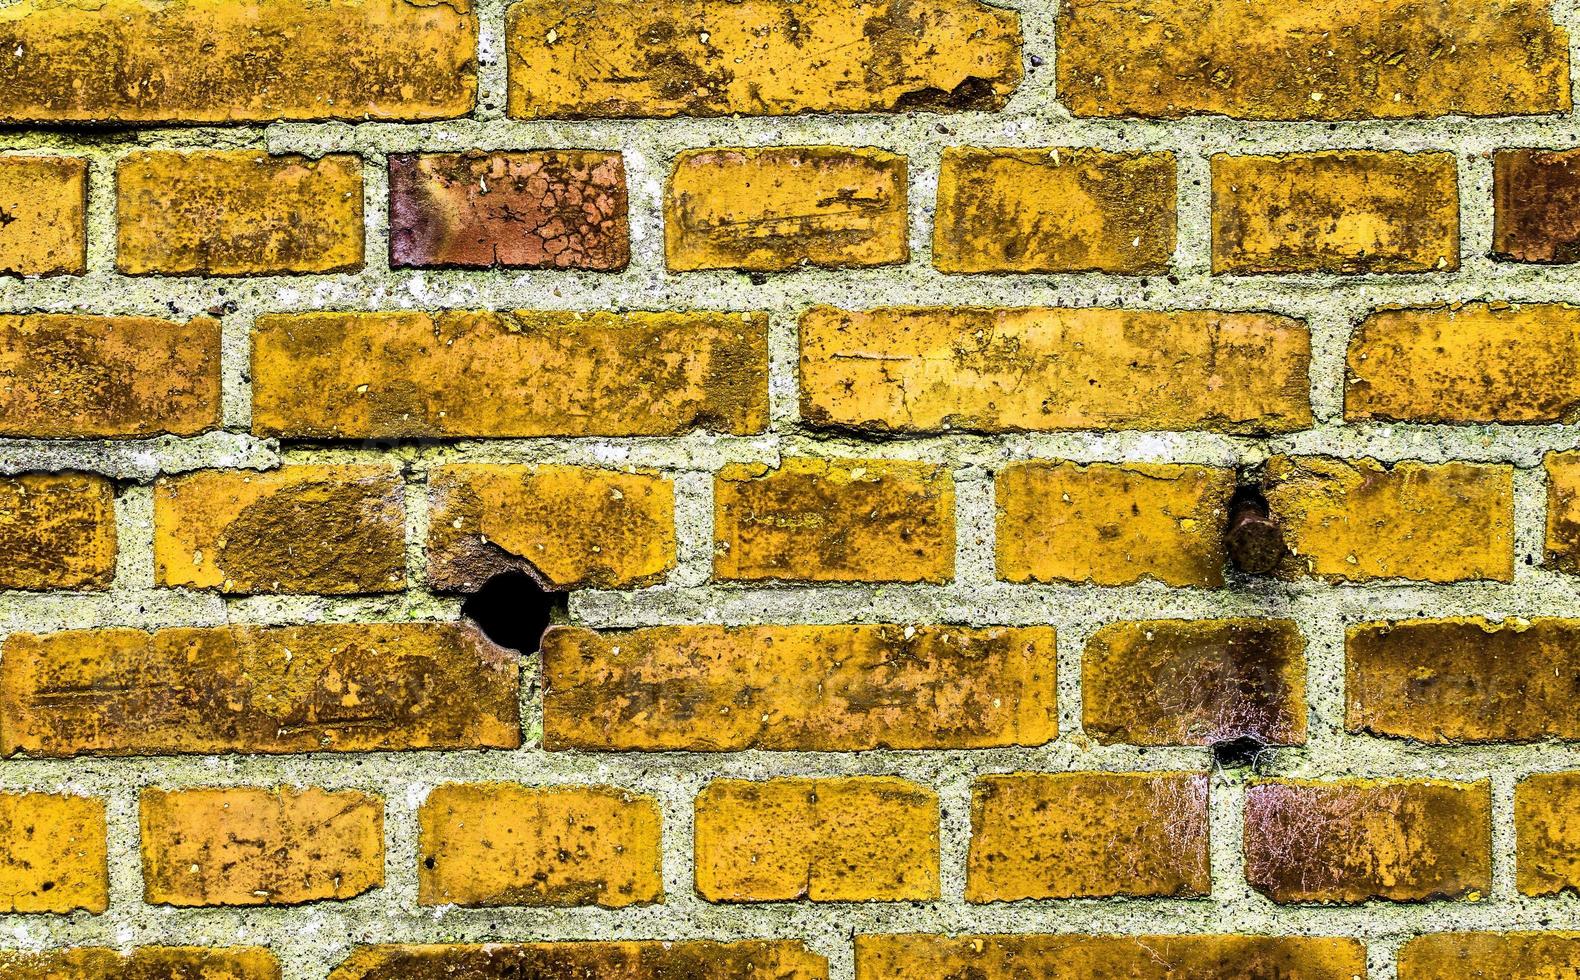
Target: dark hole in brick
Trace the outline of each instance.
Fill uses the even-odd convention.
[[[554,619],[565,620],[568,608],[568,594],[544,589],[533,577],[521,572],[512,571],[494,575],[463,602],[462,615],[475,622],[488,638],[498,645],[524,653],[538,651],[543,633]]]
[[[1261,753],[1268,748],[1268,744],[1253,736],[1242,736],[1237,738],[1214,742],[1211,746],[1215,767],[1223,769],[1252,767]]]
[[[1275,571],[1287,552],[1281,528],[1260,488],[1253,484],[1242,484],[1232,496],[1229,507],[1229,519],[1225,534],[1227,548],[1231,559],[1236,568],[1248,574],[1267,575]]]

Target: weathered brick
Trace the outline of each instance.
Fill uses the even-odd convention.
[[[715,479],[715,576],[727,580],[947,582],[953,578],[955,553],[954,490],[949,470],[933,464],[897,461],[784,458],[776,469],[764,464],[728,464]]]
[[[1040,431],[1067,429],[1203,429],[1240,433],[1296,431],[1311,425],[1308,378],[1309,334],[1301,322],[1271,315],[1184,311],[1162,312],[1103,309],[892,308],[855,312],[815,306],[800,317],[801,415],[813,425],[902,433]]]
[[[53,156],[47,157],[5,156],[0,157],[0,266],[0,275],[32,276],[79,275],[86,271],[86,201],[87,163],[81,158]]]
[[[1251,886],[1276,902],[1322,902],[1352,904],[1374,899],[1397,901],[1476,898],[1487,893],[1491,879],[1491,793],[1487,783],[1458,783],[1430,780],[1375,780],[1345,779],[1328,781],[1285,780],[1257,783],[1248,788],[1244,816],[1246,877]]]
[[[384,883],[383,799],[366,793],[285,786],[273,789],[242,787],[169,791],[150,786],[141,791],[140,829],[145,901],[150,903],[183,906],[233,906],[286,905],[356,896]]]
[[[1475,617],[1367,623],[1351,626],[1347,633],[1346,728],[1353,732],[1405,738],[1432,743],[1526,742],[1554,738],[1580,740],[1580,699],[1572,680],[1580,674],[1580,621],[1556,619],[1508,620],[1497,624]]]
[[[997,577],[1010,582],[1089,582],[1100,585],[1125,585],[1151,578],[1175,586],[1221,586],[1226,555],[1223,539],[1228,504],[1235,488],[1235,474],[1229,469],[1169,464],[1081,464],[1058,461],[1033,461],[1008,465],[996,478]]]
[[[1367,976],[1364,946],[1354,939],[1296,936],[1190,935],[1030,935],[859,935],[855,937],[856,980],[913,980],[917,978],[968,977],[977,980],[1019,980],[1030,977],[1123,977],[1129,980],[1189,980],[1238,977],[1289,980],[1355,980]]]
[[[661,814],[656,799],[605,786],[531,787],[499,782],[475,784],[447,784],[434,788],[419,810],[418,901],[421,906],[597,906],[616,908],[662,901]]]
[[[1547,510],[1545,540],[1545,552],[1546,564],[1560,571],[1580,574],[1580,452],[1549,452],[1544,459],[1547,486]]]
[[[0,435],[44,438],[143,437],[165,434],[193,435],[220,425],[220,323],[204,316],[183,323],[144,317],[118,317],[63,314],[0,315]]]
[[[1280,572],[1287,577],[1309,576],[1330,581],[1362,581],[1391,578],[1444,582],[1480,579],[1511,581],[1513,572],[1512,468],[1456,462],[1437,464],[1403,461],[1389,466],[1374,460],[1276,456],[1268,462],[1266,496],[1273,515],[1281,522],[1290,554]]]
[[[1103,272],[1141,275],[1167,272],[1175,246],[1176,165],[1172,153],[1111,153],[1094,149],[1068,148],[1037,149],[948,147],[943,152],[938,185],[933,247],[934,266],[945,272]]]
[[[0,655],[0,753],[43,756],[253,753],[418,749],[513,748],[520,744],[517,696],[519,671],[515,655],[492,645],[475,628],[437,623],[172,628],[151,633],[126,627],[45,634],[10,633]]]
[[[908,261],[907,158],[877,149],[816,146],[686,150],[676,158],[663,202],[667,266],[673,271],[716,269],[775,271],[806,265],[829,267],[879,266]]]
[[[402,481],[396,469],[385,465],[298,465],[265,472],[225,470],[197,472],[160,479],[155,486],[153,517],[155,574],[157,584],[212,589],[234,594],[269,593],[357,594],[395,591],[405,586],[405,538]]]
[[[94,590],[108,588],[114,576],[117,547],[114,486],[107,480],[95,475],[34,473],[13,477],[0,477],[0,588],[37,590],[48,589]]]
[[[983,776],[974,783],[971,808],[972,831],[967,862],[966,900],[979,903],[1022,899],[1203,896],[1210,893],[1207,776],[1187,773],[1073,773],[1022,773]]]
[[[570,466],[462,464],[436,468],[429,473],[428,586],[441,591],[473,592],[499,572],[523,571],[554,589],[631,588],[661,582],[677,560],[673,481],[648,470],[626,472]]]
[[[1050,627],[759,626],[734,628],[700,625],[603,632],[567,627],[552,627],[543,637],[545,747],[552,750],[727,751],[743,749],[837,751],[1042,745],[1057,736],[1055,693],[1055,631]]]
[[[1214,273],[1401,273],[1457,270],[1459,266],[1459,206],[1455,157],[1449,153],[1333,151],[1271,156],[1212,156],[1212,266]]]
[[[1522,149],[1498,151],[1494,156],[1494,212],[1493,253],[1496,258],[1530,263],[1571,264],[1580,261],[1580,150],[1557,151]]]
[[[0,883],[0,910],[6,913],[69,912],[84,910],[98,915],[109,907],[105,804],[99,799],[41,793],[4,793],[0,795]]]
[[[1270,120],[1416,118],[1450,115],[1484,116],[1551,113],[1570,109],[1568,33],[1554,24],[1547,0],[1515,0],[1490,9],[1484,0],[1444,0],[1424,5],[1415,0],[1307,0],[1297,5],[1270,0],[1140,0],[1120,5],[1107,0],[1072,0],[1059,6],[1057,89],[1075,115],[1177,117],[1201,113]]]
[[[1145,745],[1205,745],[1249,739],[1269,745],[1302,745],[1306,739],[1307,722],[1305,642],[1296,624],[1290,620],[1224,619],[1197,621],[1163,620],[1117,623],[1098,629],[1088,641],[1082,663],[1083,731],[1100,742]]]
[[[626,177],[621,153],[591,150],[552,150],[514,153],[400,154],[389,156],[390,260],[392,267],[551,268],[607,271],[626,268],[630,256]]]
[[[763,430],[767,421],[767,317],[756,313],[451,312],[317,313],[259,316],[253,335],[253,423],[259,435],[307,438],[353,438],[669,435],[699,429],[746,435]]]
[[[468,1],[415,3],[410,0],[190,0],[176,5],[159,0],[22,0],[0,12],[0,48],[9,54],[0,65],[0,122],[233,123],[277,120],[438,119],[466,115],[475,105],[477,21]]]
[[[807,0],[790,7],[773,0],[740,0],[722,8],[705,0],[603,0],[596,4],[569,5],[519,2],[508,13],[506,41],[509,70],[509,115],[520,118],[660,117],[1001,108],[1021,79],[1020,32],[1016,13],[971,0],[876,0],[858,5],[832,0]]]
[[[1547,423],[1580,421],[1580,307],[1563,304],[1523,305],[1473,303],[1456,306],[1384,309],[1372,314],[1359,325],[1350,341],[1344,413],[1349,420],[1442,423]]]
[[[330,974],[329,980],[522,980],[526,978],[598,978],[602,980],[717,980],[755,976],[784,980],[827,980],[827,959],[807,950],[799,940],[752,940],[726,943],[701,940],[681,941],[571,942],[518,944],[370,946],[358,948]]]
[[[695,882],[698,895],[711,902],[790,901],[927,901],[939,898],[939,804],[934,791],[897,777],[858,777],[813,779],[783,778],[763,782],[723,779],[710,783],[695,799]]]
[[[1520,893],[1532,896],[1550,896],[1580,889],[1580,772],[1534,774],[1519,782],[1515,789],[1516,879]]]
[[[37,953],[9,951],[0,953],[0,971],[10,980],[281,980],[280,966],[271,951],[258,947],[171,947],[143,946],[124,952],[112,948],[86,947],[58,949]]]
[[[1401,980],[1440,980],[1445,977],[1480,978],[1487,980],[1538,980],[1545,977],[1561,978],[1580,961],[1580,932],[1453,932],[1417,936],[1401,945],[1398,955],[1398,975]]]
[[[179,152],[134,152],[121,160],[116,171],[118,247],[117,266],[122,273],[215,276],[336,272],[360,269],[363,262],[363,194],[361,158],[347,154],[328,154],[316,160],[294,155],[274,156],[254,150]]]

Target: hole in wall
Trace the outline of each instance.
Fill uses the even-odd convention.
[[[565,622],[568,617],[568,593],[546,590],[535,578],[523,572],[509,571],[494,575],[464,601],[461,610],[463,617],[472,621],[497,645],[523,653],[533,653],[539,649],[543,633],[553,621]]]
[[[1221,769],[1244,768],[1255,764],[1259,755],[1265,750],[1269,748],[1268,744],[1253,736],[1243,736],[1236,738],[1214,742],[1210,746],[1215,766]]]

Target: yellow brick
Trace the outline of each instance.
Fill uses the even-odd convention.
[[[1235,474],[1228,469],[1164,464],[1079,464],[1067,462],[1026,462],[1007,466],[997,477],[997,566],[999,579],[1014,582],[1089,582],[1100,585],[1124,585],[1151,578],[1172,586],[1221,586],[1226,553],[1223,538],[1229,500],[1235,489]]]
[[[39,438],[145,437],[163,434],[194,435],[220,425],[220,323],[205,316],[182,323],[154,318],[35,314],[0,316],[0,435]]]
[[[1205,312],[1158,312],[1098,309],[893,308],[854,312],[816,306],[802,314],[800,337],[801,415],[810,424],[889,432],[1002,431],[1081,429],[1204,429],[1239,433],[1286,432],[1307,428],[1311,421],[1308,384],[1309,334],[1301,322],[1271,315]]]
[[[0,478],[0,589],[106,589],[113,579],[117,549],[113,484],[101,477],[83,474],[33,474]]]
[[[696,889],[705,900],[716,902],[781,901],[927,901],[939,898],[939,808],[936,793],[909,781],[887,776],[815,779],[784,778],[761,782],[728,779],[711,782],[696,799]]]
[[[1167,272],[1175,246],[1175,160],[1171,153],[1114,153],[1080,148],[986,149],[951,147],[944,150],[938,184],[933,250],[935,267],[946,272],[1101,272],[1135,274]]]
[[[105,805],[98,799],[40,793],[0,794],[0,894],[0,911],[14,913],[87,911],[98,915],[109,907]]]
[[[288,905],[330,899],[348,899],[384,884],[383,799],[363,792],[286,787],[271,789],[244,787],[171,791],[150,787],[141,792],[140,823],[145,901],[178,906],[233,906]]]
[[[1369,459],[1344,460],[1321,457],[1275,457],[1269,462],[1267,499],[1273,514],[1280,520],[1290,553],[1281,573],[1289,577],[1307,575],[1332,581],[1361,581],[1390,578],[1438,582],[1484,579],[1510,581],[1513,573],[1512,468],[1462,463],[1428,464],[1405,460],[1390,467]]]
[[[1550,896],[1580,889],[1580,772],[1536,773],[1520,781],[1515,788],[1516,881],[1520,894],[1532,896]]]
[[[116,949],[96,947],[56,949],[40,953],[0,952],[0,971],[10,980],[281,980],[281,969],[273,954],[265,948],[241,946],[216,948],[145,946],[123,952]]]
[[[1362,321],[1350,341],[1345,403],[1346,419],[1454,423],[1569,423],[1580,420],[1580,373],[1573,368],[1580,356],[1580,307],[1564,304],[1521,305],[1473,303],[1459,306],[1380,310]]]
[[[1440,980],[1450,977],[1521,980],[1542,980],[1546,978],[1562,978],[1580,962],[1580,932],[1473,932],[1453,931],[1418,936],[1403,943],[1398,954],[1398,980]]]
[[[428,585],[441,591],[475,592],[493,573],[524,570],[554,589],[629,588],[659,583],[676,561],[673,482],[650,471],[627,472],[568,466],[462,465],[439,467],[429,472]]]
[[[1210,894],[1207,776],[1198,774],[1165,772],[1130,773],[1076,772],[1055,774],[1017,773],[981,777],[973,787],[965,898],[970,902],[1014,901],[1018,899],[1204,896]]]
[[[1459,266],[1459,206],[1455,157],[1449,153],[1362,152],[1357,151],[1265,156],[1215,155],[1212,159],[1212,266],[1214,273],[1399,273],[1458,270]]]
[[[946,582],[953,578],[955,550],[954,489],[948,469],[930,464],[898,461],[785,458],[776,470],[764,464],[729,464],[719,473],[715,482],[715,575],[727,580]]]
[[[148,122],[231,123],[285,119],[439,119],[466,115],[474,106],[477,21],[468,0],[194,0],[23,0],[0,9],[0,49],[8,53],[0,77],[0,122]]]
[[[328,976],[330,980],[508,980],[721,980],[758,977],[776,980],[828,980],[827,959],[809,951],[800,940],[751,940],[726,943],[702,940],[664,941],[576,941],[572,942],[402,945],[364,946],[356,949]]]
[[[776,271],[803,265],[834,267],[877,266],[908,261],[907,164],[905,157],[875,149],[819,146],[790,146],[746,149],[723,148],[685,151],[677,157],[663,203],[667,265],[674,271],[725,269]]]
[[[123,159],[117,169],[118,268],[122,273],[219,276],[282,273],[323,273],[361,269],[363,260],[362,161],[352,154],[331,154],[314,161],[301,156],[272,156],[252,150],[235,151],[136,152]]]
[[[405,584],[405,533],[402,482],[394,467],[378,465],[326,466],[302,465],[267,471],[202,471],[160,479],[155,486],[153,522],[156,583],[163,585],[215,589],[228,593],[304,593],[349,594],[397,591]]]
[[[259,435],[313,438],[605,436],[672,435],[699,428],[742,435],[761,431],[767,423],[767,316],[753,313],[476,312],[450,311],[431,314],[416,312],[261,315],[253,332],[253,425]]]
[[[1057,88],[1061,99],[1077,116],[1181,116],[1204,113],[1270,120],[1418,118],[1457,114],[1480,116],[1552,113],[1570,109],[1568,34],[1554,24],[1548,0],[1511,0],[1491,6],[1484,0],[1365,0],[1305,0],[1296,4],[1275,0],[1133,0],[1069,0],[1059,6]]]
[[[427,906],[596,906],[617,908],[662,901],[661,814],[656,799],[609,787],[587,786],[536,788],[498,782],[478,784],[446,784],[434,789],[420,808],[418,903]]]
[[[653,116],[784,115],[800,113],[1001,108],[1022,77],[1018,15],[974,0],[872,0],[857,5],[839,0],[803,0],[790,7],[776,0],[734,0],[725,8],[704,0],[602,0],[595,7],[525,1],[513,4],[508,15],[509,114],[520,119]]]
[[[1547,564],[1561,571],[1580,574],[1580,452],[1549,453],[1545,456],[1545,470],[1547,478],[1547,509],[1545,547]]]
[[[0,275],[37,276],[84,274],[86,267],[86,161],[80,158],[0,156],[0,264]]]
[[[969,978],[973,980],[1028,980],[1033,977],[1068,978],[1124,977],[1130,980],[1226,980],[1230,978],[1294,980],[1363,980],[1367,972],[1365,947],[1355,939],[1297,936],[1227,935],[935,935],[860,935],[855,936],[856,980],[920,980],[924,978]]]

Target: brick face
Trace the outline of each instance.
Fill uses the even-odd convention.
[[[35,793],[0,793],[0,839],[6,843],[0,862],[0,906],[6,913],[69,912],[83,910],[97,915],[109,907],[106,813],[104,801],[88,797]]]
[[[1517,262],[1569,264],[1580,260],[1580,153],[1572,151],[1519,150],[1500,151],[1494,155],[1494,213],[1493,256]]]
[[[1580,574],[1580,452],[1547,453],[1544,467],[1547,480],[1547,512],[1545,528],[1545,555],[1547,564],[1560,571]]]
[[[86,271],[86,208],[87,162],[81,158],[57,156],[44,157],[0,156],[0,215],[6,216],[0,222],[0,275],[32,276],[79,275]]]
[[[1539,977],[1545,975],[1562,976],[1563,971],[1571,969],[1580,953],[1580,934],[1569,932],[1455,932],[1420,936],[1407,941],[1397,955],[1399,980],[1427,980],[1450,975],[1489,977]]]
[[[37,590],[56,589],[100,590],[108,587],[113,580],[117,550],[113,486],[107,479],[85,474],[28,474],[10,478],[0,477],[0,588]]]
[[[329,975],[330,980],[445,980],[460,977],[478,980],[503,980],[526,977],[606,977],[621,980],[667,980],[686,976],[714,980],[752,975],[770,976],[780,980],[828,980],[828,962],[797,941],[745,941],[739,942],[685,941],[681,942],[581,942],[467,945],[364,946],[358,949]]]
[[[940,897],[938,799],[932,791],[905,780],[880,777],[857,777],[845,779],[782,779],[760,782],[721,780],[709,784],[696,799],[696,889],[703,899],[714,902],[786,901],[925,901]]]
[[[1021,79],[1020,34],[1016,13],[972,0],[883,0],[857,5],[830,0],[810,0],[791,9],[770,0],[748,0],[720,9],[702,0],[617,0],[592,7],[561,7],[524,2],[512,5],[507,22],[510,116],[525,118],[578,118],[650,116],[787,115],[805,112],[986,109],[1001,107]]]
[[[1300,936],[1152,935],[1124,936],[1070,935],[993,935],[971,936],[907,935],[859,935],[856,939],[856,980],[899,980],[903,978],[937,976],[968,976],[985,980],[1007,980],[1028,975],[1055,976],[1101,976],[1104,971],[1119,971],[1117,975],[1155,980],[1201,976],[1278,977],[1290,980],[1351,980],[1367,975],[1364,946],[1354,939]]]
[[[1580,772],[1534,774],[1519,782],[1515,789],[1516,883],[1521,894],[1533,896],[1559,895],[1568,890],[1580,889],[1580,820],[1576,816],[1580,795]]]
[[[38,953],[0,952],[0,967],[15,980],[216,980],[280,980],[282,974],[278,961],[269,950],[259,947],[173,947],[145,946],[122,952],[112,948],[85,947]]]
[[[854,312],[815,306],[801,316],[800,357],[801,415],[809,424],[877,433],[1000,432],[1063,430],[1196,429],[1246,433],[1295,431],[1311,423],[1307,377],[1310,338],[1300,322],[1277,316],[1199,312],[1152,312],[1111,309],[964,309],[892,308]]]
[[[555,627],[544,636],[544,738],[547,749],[724,751],[744,749],[835,751],[1041,745],[1057,736],[1054,630],[1045,627],[976,629],[896,626],[664,627],[602,634],[582,628]]]

